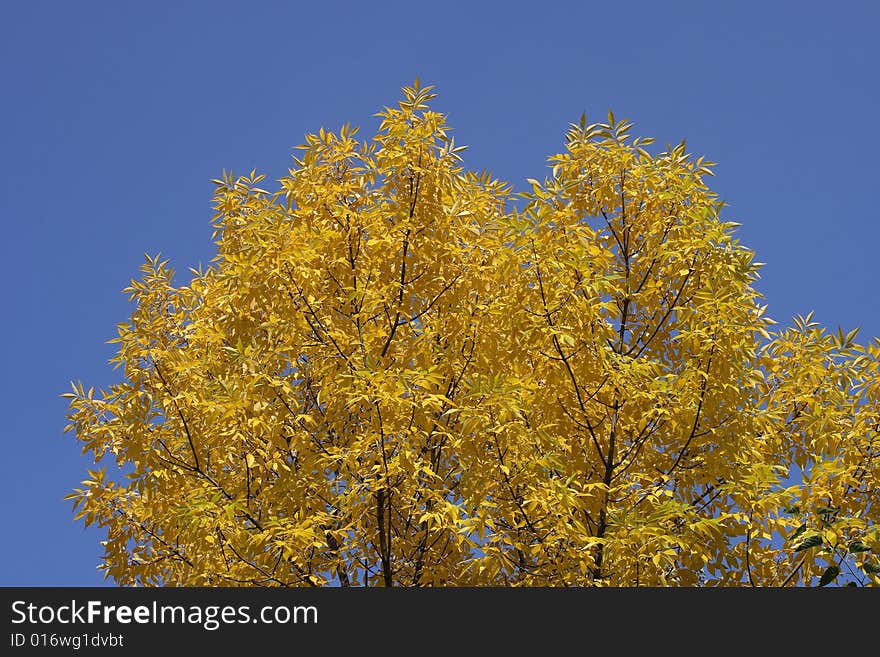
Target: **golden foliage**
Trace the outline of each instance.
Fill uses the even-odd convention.
[[[206,271],[194,271],[189,286],[176,287],[167,261],[150,257],[128,289],[135,309],[115,340],[124,381],[98,393],[73,385],[68,426],[97,461],[111,457],[131,474],[119,482],[97,469],[71,497],[78,517],[106,528],[105,574],[123,585],[792,585],[851,581],[877,585],[880,339],[861,347],[851,335],[826,333],[807,317],[774,334],[754,286],[759,266],[718,215],[722,205],[704,183],[712,164],[688,155],[683,144],[651,156],[626,121],[573,125],[546,181],[534,180],[519,209],[507,184],[465,171],[443,116],[430,110],[431,89],[414,84],[395,108],[385,108],[377,137],[361,143],[352,127],[310,135],[276,194],[259,188],[263,175],[227,176],[215,181],[217,258]]]

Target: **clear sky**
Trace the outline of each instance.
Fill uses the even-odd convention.
[[[772,316],[785,325],[795,313],[815,312],[815,319],[833,328],[862,326],[862,340],[880,334],[878,183],[880,176],[878,2],[751,2],[402,2],[48,2],[33,0],[0,4],[0,287],[6,311],[0,325],[3,362],[0,392],[2,407],[0,585],[99,585],[100,532],[75,523],[64,495],[77,485],[89,464],[64,428],[66,404],[59,396],[74,378],[100,388],[118,379],[108,364],[116,323],[127,320],[130,308],[121,290],[137,273],[145,252],[161,252],[181,272],[212,259],[210,181],[224,168],[243,173],[255,167],[273,180],[283,175],[304,133],[352,122],[368,137],[379,123],[374,113],[399,99],[399,89],[416,77],[438,88],[434,108],[447,113],[469,169],[486,169],[524,190],[524,178],[546,176],[546,158],[562,149],[565,128],[585,111],[589,120],[603,120],[608,109],[635,122],[633,135],[654,136],[660,145],[687,139],[689,151],[718,163],[712,186],[729,204],[725,218],[743,223],[738,235],[766,264],[760,284]]]

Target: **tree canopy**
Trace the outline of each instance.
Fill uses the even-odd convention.
[[[276,192],[262,189],[263,175],[226,175],[214,181],[216,259],[179,286],[167,261],[150,256],[127,290],[134,309],[115,339],[121,381],[99,391],[73,383],[67,427],[100,464],[71,496],[76,517],[107,530],[101,569],[121,585],[280,585],[765,586],[879,584],[878,480],[880,476],[880,339],[859,345],[855,333],[827,332],[808,315],[777,331],[755,286],[760,265],[734,235],[737,224],[721,219],[723,204],[705,183],[713,164],[688,154],[684,143],[655,154],[626,120],[571,124],[561,153],[550,158],[548,175],[519,195],[489,174],[466,171],[443,114],[431,110],[432,89],[415,82],[396,105],[384,108],[376,137],[360,142],[354,127],[309,135]],[[124,475],[107,474],[107,462],[120,466]]]

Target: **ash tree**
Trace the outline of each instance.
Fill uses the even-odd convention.
[[[776,331],[755,287],[759,266],[720,214],[723,205],[705,184],[713,164],[687,154],[683,144],[652,155],[650,139],[632,138],[628,120],[570,126],[563,152],[550,158],[548,175],[517,196],[506,183],[465,170],[443,115],[431,110],[432,89],[414,83],[395,106],[383,109],[377,136],[360,142],[353,127],[310,135],[276,191],[261,189],[261,174],[214,180],[216,259],[179,286],[167,261],[150,256],[128,289],[134,310],[114,339],[121,380],[98,392],[75,382],[69,397],[68,428],[99,465],[70,497],[77,518],[106,530],[102,570],[120,585],[435,586],[463,585],[760,586],[880,584],[878,493],[880,434],[880,340],[858,345],[855,333],[827,332],[807,315]],[[107,461],[123,468],[125,477],[107,474]]]

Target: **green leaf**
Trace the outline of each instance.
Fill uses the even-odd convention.
[[[800,507],[795,505],[796,506],[789,506],[784,508],[783,511],[788,514],[796,514],[800,513]]]
[[[817,535],[810,535],[796,547],[795,551],[799,552],[809,548],[818,546],[822,544],[822,540],[821,536]]]
[[[793,541],[801,535],[807,530],[807,524],[802,524],[792,535],[788,540]]]
[[[830,583],[839,575],[840,571],[839,567],[836,565],[831,565],[825,570],[820,579],[819,584],[820,587],[823,587]]]
[[[838,512],[839,508],[821,506],[816,508],[816,512],[820,515],[832,515]]]
[[[828,566],[825,571],[819,579],[819,586],[826,586],[832,582],[840,573],[840,568],[836,566]]]
[[[854,541],[849,544],[848,548],[849,552],[854,553],[870,552],[871,548],[865,545],[859,541]]]
[[[869,574],[876,574],[880,573],[880,564],[869,562],[865,562],[861,567],[863,571]]]

